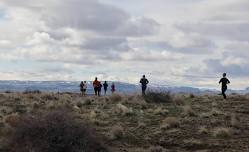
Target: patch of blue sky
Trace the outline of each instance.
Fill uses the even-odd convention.
[[[6,11],[4,9],[0,8],[0,21],[4,20],[6,15]]]

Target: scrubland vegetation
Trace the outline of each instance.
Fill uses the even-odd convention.
[[[201,96],[182,94],[173,95],[168,92],[164,93],[156,92],[150,92],[144,97],[137,95],[123,95],[115,94],[111,96],[93,97],[83,97],[78,94],[68,93],[57,94],[53,93],[30,92],[18,93],[7,93],[0,93],[0,151],[5,152],[168,152],[172,151],[187,152],[212,152],[249,151],[249,95],[238,95],[234,94],[229,96],[228,100],[223,100],[221,96],[211,96],[205,95]]]

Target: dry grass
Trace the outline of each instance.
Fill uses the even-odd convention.
[[[190,105],[187,105],[183,106],[183,114],[182,112],[183,116],[196,116],[196,115],[191,106]]]
[[[169,111],[169,110],[163,108],[163,107],[159,107],[155,109],[154,112],[155,115],[160,115],[164,116],[168,115]]]
[[[173,98],[173,102],[177,105],[185,105],[186,103],[185,104],[184,98],[181,94],[181,96],[179,95],[175,95]]]
[[[30,115],[26,115],[18,119],[18,123],[13,126],[13,131],[11,135],[7,137],[8,141],[7,149],[11,152],[25,152],[29,151],[40,152],[56,152],[61,151],[74,152],[78,151],[97,152],[102,152],[107,151],[102,145],[100,139],[95,136],[95,132],[91,129],[89,125],[80,121],[75,119],[73,115],[66,110],[58,110],[54,111],[44,111]]]
[[[208,134],[209,133],[209,129],[208,131],[207,127],[204,126],[200,126],[198,132],[200,134]]]
[[[178,118],[174,117],[168,117],[164,120],[163,121],[161,124],[161,129],[165,130],[164,129],[176,128],[180,126],[180,122]]]
[[[129,108],[124,105],[120,103],[118,104],[117,104],[115,109],[114,110],[116,113],[124,115],[131,115],[133,113],[133,109],[131,108]]]
[[[152,91],[148,91],[144,97],[144,100],[149,103],[172,103],[173,101],[173,97],[171,93],[170,92],[166,92]]]
[[[231,128],[219,127],[217,129],[216,127],[213,131],[213,135],[214,137],[223,138],[227,138],[231,137],[233,133],[232,134],[232,129]]]
[[[246,137],[249,133],[248,124],[249,120],[248,116],[249,104],[246,96],[236,95],[229,96],[228,100],[223,100],[221,96],[200,95],[191,97],[187,94],[154,94],[149,97],[150,102],[140,95],[119,95],[100,97],[91,96],[83,97],[78,94],[68,93],[55,94],[51,93],[0,93],[0,151],[10,152],[1,146],[7,144],[7,140],[20,125],[19,119],[24,120],[29,116],[36,116],[37,111],[43,111],[39,114],[44,118],[42,115],[49,111],[53,111],[57,109],[67,109],[74,117],[70,117],[70,121],[83,122],[91,122],[90,128],[95,132],[87,131],[94,135],[99,135],[105,139],[111,140],[103,140],[98,136],[96,141],[101,143],[104,142],[107,147],[113,152],[129,151],[134,152],[169,151],[182,151],[186,152],[199,151],[212,151],[216,152],[221,151],[247,151],[249,139]],[[73,140],[77,138],[80,131],[76,129],[70,129],[70,134]],[[37,120],[30,123],[26,123],[25,128],[34,126],[33,123],[39,124],[40,128],[46,125],[40,125]],[[41,124],[51,124],[52,127],[56,121],[50,119],[49,123],[42,121],[45,119],[39,119]],[[64,132],[62,136],[66,139],[69,135]],[[23,147],[27,139],[21,142]],[[35,137],[31,137],[32,141],[36,141]],[[23,137],[30,137],[24,133]],[[69,124],[67,120],[61,121]],[[61,128],[56,126],[50,128]]]
[[[124,128],[122,126],[118,125],[114,126],[111,128],[110,134],[110,138],[113,140],[116,140],[122,138],[123,137],[125,133],[124,132]]]
[[[231,126],[237,128],[239,128],[241,125],[240,120],[238,116],[235,115],[237,114],[232,114],[231,117]]]
[[[166,152],[166,151],[163,147],[159,146],[154,146],[149,148],[151,149],[148,151],[153,152]]]
[[[117,93],[115,93],[109,97],[112,102],[117,102],[122,101],[123,97],[119,94]]]

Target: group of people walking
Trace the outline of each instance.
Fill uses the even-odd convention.
[[[100,80],[99,82],[97,77],[96,77],[92,84],[93,86],[94,92],[96,96],[100,96],[101,95],[102,87],[104,88],[104,93],[106,96],[107,92],[109,86],[107,82],[108,81],[104,81],[103,85]],[[83,96],[85,96],[86,95],[87,85],[86,81],[83,82],[83,80],[80,84],[80,90]],[[111,86],[111,90],[112,94],[116,91],[114,81]]]
[[[106,95],[108,88],[109,85],[108,85],[107,81],[104,81],[103,85],[100,81],[99,82],[97,76],[93,82],[93,86],[94,90],[96,96],[100,96],[101,94],[102,87],[104,87],[104,94]],[[220,79],[219,84],[221,83],[221,96],[222,94],[225,100],[227,97],[225,92],[227,91],[227,84],[231,83],[230,82],[226,77],[226,73],[223,73],[223,77]],[[145,96],[146,91],[148,83],[149,83],[148,79],[147,79],[144,74],[140,80],[142,92],[142,95]],[[80,85],[80,89],[83,95],[85,96],[86,91],[87,87],[87,85],[86,81],[82,81]],[[111,88],[111,92],[114,93],[116,91],[114,82],[113,84],[112,82]]]

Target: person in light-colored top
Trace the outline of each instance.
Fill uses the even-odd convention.
[[[85,96],[86,94],[87,84],[85,80],[83,83],[83,80],[80,84],[80,90],[82,95]]]

